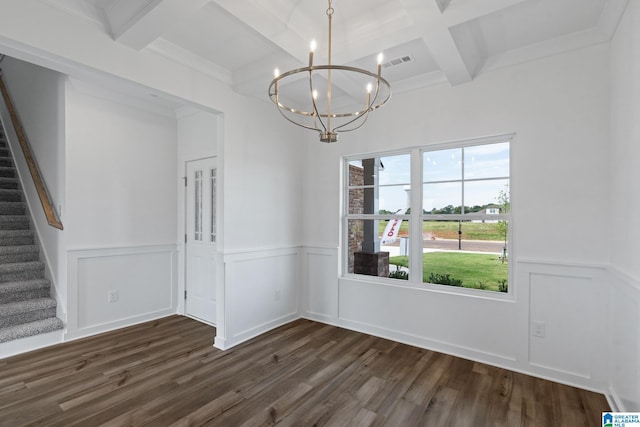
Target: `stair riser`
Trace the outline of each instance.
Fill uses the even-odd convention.
[[[0,240],[0,246],[7,246],[28,245],[34,245],[34,236],[16,236],[14,237],[5,237]]]
[[[0,157],[4,158],[8,158],[10,157],[10,153],[8,148],[6,146],[2,145],[1,147],[0,145]]]
[[[10,158],[6,157],[2,157],[0,154],[0,167],[12,167],[13,165],[13,164]]]
[[[24,205],[19,203],[10,203],[6,204],[0,204],[0,215],[26,215],[26,209]]]
[[[0,304],[5,304],[14,302],[25,301],[32,299],[46,298],[51,296],[48,288],[44,288],[42,289],[32,290],[21,292],[10,293],[5,295],[0,295]]]
[[[0,230],[27,230],[31,227],[27,218],[16,220],[5,220],[0,216]]]
[[[0,191],[0,202],[20,202],[22,201],[22,197],[19,191],[13,191],[9,190],[11,191]]]
[[[0,254],[0,263],[15,263],[22,262],[39,261],[39,253],[36,251],[28,251],[26,252],[7,254]]]
[[[39,269],[20,271],[22,272],[12,272],[0,273],[0,282],[7,282],[25,280],[35,279],[44,277],[44,268],[39,268]]]
[[[56,307],[38,310],[6,316],[0,316],[0,328],[2,328],[21,324],[56,316]]]
[[[0,169],[0,177],[15,178],[15,173],[16,175],[15,169]]]

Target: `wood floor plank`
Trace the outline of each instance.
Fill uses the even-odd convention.
[[[307,320],[297,320],[224,352],[212,347],[215,329],[182,316],[171,316],[120,330],[51,347],[0,361],[0,425],[9,427],[29,425],[58,426],[265,426],[411,426],[494,427],[562,425],[568,427],[599,424],[601,412],[610,409],[602,395],[490,366]]]

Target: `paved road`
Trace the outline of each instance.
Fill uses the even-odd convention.
[[[456,251],[458,250],[476,252],[483,252],[500,254],[502,251],[504,246],[504,242],[496,241],[463,240],[460,243],[461,247],[459,249],[459,244],[458,240],[450,239],[437,239],[433,240],[429,239],[425,239],[423,242],[423,248],[431,250],[447,250]],[[400,246],[400,238],[394,243],[387,246],[390,248],[395,248]]]
[[[461,243],[460,249],[464,251],[491,252],[489,253],[501,253],[505,242],[492,241],[462,240]],[[459,250],[459,244],[458,240],[440,239],[434,240],[423,240],[423,247],[426,249],[453,250]]]

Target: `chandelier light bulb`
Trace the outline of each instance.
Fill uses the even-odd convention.
[[[310,43],[310,51],[314,53],[317,47],[317,43],[315,39],[312,39]]]
[[[274,76],[275,78],[279,77],[280,73],[280,72],[278,68],[275,68],[274,71]]]
[[[372,91],[373,87],[371,83],[368,83],[366,89],[368,94],[370,94]]]
[[[317,90],[313,90],[312,95],[314,100],[317,100],[318,96],[318,92]]]

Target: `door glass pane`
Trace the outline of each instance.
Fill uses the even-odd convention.
[[[217,178],[216,174],[217,170],[212,168],[210,171],[210,181],[211,186],[210,203],[210,241],[215,244],[216,240],[216,217],[217,213],[216,211],[217,205],[216,207]]]
[[[194,202],[195,203],[194,210],[195,215],[194,222],[194,240],[198,241],[202,241],[202,213],[203,203],[202,199],[203,183],[202,170],[197,170],[194,174],[194,189],[195,193]]]

